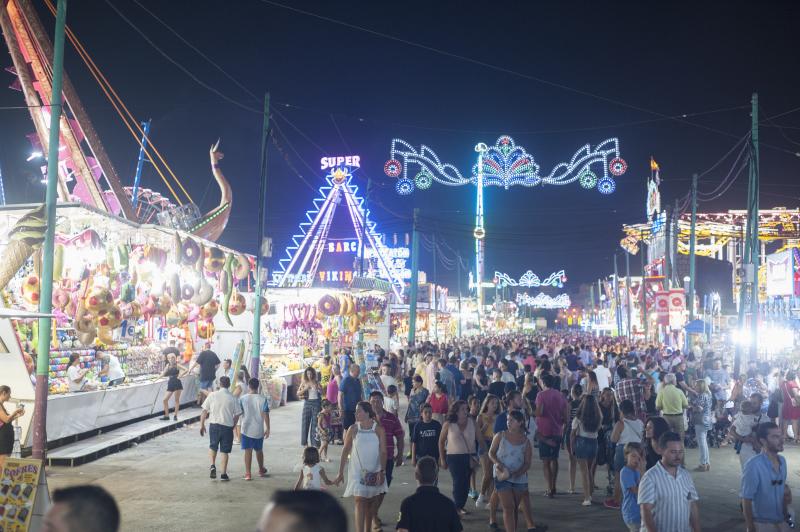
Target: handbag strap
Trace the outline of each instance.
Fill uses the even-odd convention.
[[[465,445],[466,454],[473,454],[469,452],[469,446],[466,438],[463,431],[457,424],[457,421],[455,424],[458,429],[460,435]],[[469,425],[470,419],[469,417],[467,420],[467,425]]]

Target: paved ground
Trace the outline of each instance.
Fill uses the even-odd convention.
[[[197,424],[159,437],[127,450],[76,468],[50,467],[48,477],[51,489],[79,483],[97,483],[108,489],[116,498],[122,509],[123,531],[140,531],[159,530],[200,532],[230,530],[252,530],[263,506],[273,490],[292,488],[297,477],[296,469],[301,453],[299,441],[300,403],[294,403],[272,411],[273,433],[265,447],[271,478],[244,482],[242,452],[235,449],[231,459],[231,482],[212,481],[208,478],[207,439],[200,437]],[[732,449],[724,448],[711,451],[712,470],[707,473],[693,473],[701,498],[701,517],[704,531],[735,531],[744,529],[738,506],[739,464]],[[595,505],[587,508],[580,505],[581,495],[558,495],[553,501],[542,497],[543,483],[540,463],[535,460],[531,475],[531,492],[535,519],[549,525],[552,532],[584,529],[594,531],[617,531],[625,529],[619,512],[602,508],[604,490],[595,492]],[[407,464],[395,471],[395,478],[380,513],[387,531],[393,528],[401,500],[414,490],[413,472]],[[467,531],[487,530],[487,514],[485,510],[472,513],[463,520]],[[785,452],[790,466],[790,483],[800,485],[796,467],[800,458],[800,448],[792,447]],[[567,465],[562,457],[558,489],[564,491],[568,488]],[[692,468],[697,465],[697,450],[691,448],[687,453],[687,467]],[[440,487],[450,496],[451,483],[448,472],[444,472]],[[324,466],[331,476],[336,476],[338,459]],[[352,501],[342,499],[345,508],[352,516]],[[605,488],[605,476],[597,472],[598,485]],[[333,446],[331,456],[338,456],[341,447]],[[340,496],[344,488],[333,488],[332,493]]]

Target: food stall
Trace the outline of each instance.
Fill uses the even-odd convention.
[[[224,358],[242,357],[252,324],[252,271],[252,257],[177,230],[131,222],[81,204],[58,204],[53,272],[54,280],[52,299],[54,324],[50,345],[47,433],[49,443],[151,415],[160,413],[167,380],[161,377],[165,362],[162,349],[170,344],[179,348],[183,365],[189,365],[196,353],[208,346]],[[3,307],[13,310],[37,310],[39,302],[41,257],[39,251],[45,227],[43,208],[36,206],[11,206],[0,209],[0,285]],[[14,399],[27,404],[26,414],[21,421],[23,446],[31,441],[38,325],[36,319],[0,319],[0,372],[2,383],[11,386]],[[69,357],[76,354],[94,391],[70,393],[66,375]],[[102,353],[116,355],[126,376],[124,383],[110,388],[100,375]],[[183,376],[182,403],[194,402],[197,390],[195,375]],[[262,298],[262,310],[269,304]]]

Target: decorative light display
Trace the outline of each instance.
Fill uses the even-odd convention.
[[[498,287],[510,286],[515,287],[529,287],[552,286],[562,288],[567,279],[564,269],[551,273],[548,277],[542,280],[530,270],[521,276],[519,280],[515,280],[505,273],[495,271],[494,277]]]
[[[273,272],[273,283],[279,287],[310,287],[315,280],[321,257],[326,248],[326,244],[336,208],[341,204],[345,205],[348,211],[359,247],[364,245],[365,257],[374,258],[377,265],[378,276],[391,282],[393,290],[397,296],[401,297],[404,289],[403,272],[396,265],[391,252],[375,229],[375,223],[369,219],[369,210],[364,209],[364,199],[358,196],[358,187],[351,184],[352,174],[349,167],[335,167],[326,177],[327,185],[319,188],[319,198],[314,199],[314,209],[306,211],[307,222],[300,223],[300,232],[292,236],[292,244],[285,249],[286,257],[279,260],[279,271]]]
[[[540,174],[540,166],[524,148],[517,146],[512,137],[503,134],[492,147],[480,142],[474,148],[478,155],[477,162],[471,169],[471,175],[465,177],[454,164],[443,162],[431,148],[423,144],[418,149],[403,139],[393,138],[390,149],[390,159],[383,165],[386,175],[397,179],[396,190],[399,195],[409,195],[417,188],[428,189],[433,181],[450,186],[474,185],[476,189],[476,219],[474,232],[476,255],[476,273],[478,287],[483,282],[485,258],[484,254],[486,233],[484,225],[483,198],[483,188],[489,186],[499,186],[506,189],[518,185],[529,187],[540,185],[565,185],[578,181],[582,187],[587,189],[596,188],[601,194],[611,194],[616,188],[613,176],[617,177],[625,173],[627,165],[620,155],[618,138],[609,138],[596,145],[593,150],[589,143],[577,150],[569,161],[556,164],[547,176]],[[482,314],[483,302],[483,289],[477,289],[478,313]],[[413,180],[409,176],[409,165],[417,165],[420,170]]]
[[[619,142],[617,138],[606,139],[593,149],[587,144],[577,150],[569,161],[559,163],[546,175],[539,175],[540,167],[525,149],[515,144],[513,138],[506,135],[499,137],[495,145],[487,148],[483,155],[482,168],[484,186],[501,186],[507,189],[512,186],[519,185],[530,187],[541,185],[565,185],[575,182],[588,173],[595,176],[597,184],[597,173],[589,171],[593,167],[602,168],[602,178],[613,180],[609,175],[620,176],[627,170],[627,163],[620,157]],[[389,159],[384,166],[385,173],[390,177],[408,179],[408,165],[417,165],[430,174],[432,180],[446,185],[457,186],[468,184],[477,184],[478,176],[478,165],[473,165],[471,176],[465,178],[454,165],[442,162],[436,153],[426,145],[421,145],[419,151],[409,143],[401,139],[392,139]],[[580,183],[586,188],[588,183],[592,181],[590,176]]]
[[[563,309],[571,307],[571,301],[568,294],[560,294],[554,297],[548,295],[540,292],[537,296],[533,297],[526,293],[522,293],[517,295],[516,301],[517,305],[526,306],[533,308],[546,309]]]

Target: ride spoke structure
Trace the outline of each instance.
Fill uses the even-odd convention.
[[[504,135],[499,137],[493,147],[481,142],[476,145],[477,163],[472,167],[469,175],[463,175],[455,165],[442,161],[435,151],[423,144],[419,149],[405,140],[393,138],[390,149],[390,158],[384,165],[385,175],[397,179],[395,186],[398,195],[410,195],[415,189],[426,190],[435,182],[449,186],[475,185],[476,189],[476,219],[473,235],[475,239],[478,312],[480,317],[483,307],[483,292],[481,288],[484,278],[485,250],[484,241],[486,234],[484,223],[483,188],[496,185],[505,189],[515,186],[535,187],[549,185],[562,186],[578,182],[583,189],[595,189],[606,196],[616,190],[615,178],[625,174],[628,165],[620,155],[619,140],[615,138],[606,139],[593,147],[588,143],[577,150],[568,161],[557,163],[547,175],[540,172],[540,166],[524,148],[517,145],[512,137]]]
[[[319,188],[319,197],[313,200],[314,208],[305,212],[307,220],[299,225],[299,233],[292,236],[292,242],[285,250],[285,257],[279,260],[278,271],[273,272],[272,285],[279,287],[311,287],[316,277],[322,255],[326,248],[335,212],[340,205],[345,206],[351,222],[359,251],[363,246],[364,253],[375,265],[375,276],[389,281],[396,296],[400,300],[404,289],[403,272],[396,267],[390,251],[376,231],[376,224],[369,219],[369,210],[365,209],[364,199],[358,195],[358,186],[351,183],[353,176],[350,168],[346,166],[332,167],[326,178],[326,185]]]

